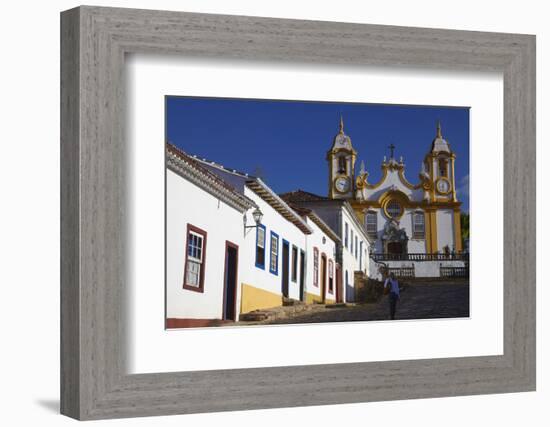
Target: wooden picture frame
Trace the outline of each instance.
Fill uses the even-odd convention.
[[[222,411],[525,391],[535,390],[535,37],[530,35],[492,33],[173,12],[91,7],[84,6],[61,13],[61,413],[80,420]],[[416,360],[127,375],[125,369],[125,304],[126,250],[125,203],[124,58],[126,53],[163,53],[203,57],[238,58],[350,65],[378,65],[459,70],[486,70],[503,72],[504,86],[504,260],[503,355]]]

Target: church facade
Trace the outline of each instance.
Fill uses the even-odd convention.
[[[442,134],[441,125],[438,121],[434,139],[428,146],[420,169],[411,174],[416,177],[411,183],[406,176],[406,166],[403,158],[396,159],[394,155],[395,146],[391,145],[389,158],[385,156],[381,164],[381,179],[372,183],[362,161],[358,173],[356,168],[357,153],[352,144],[351,137],[345,133],[343,120],[341,117],[338,131],[326,156],[329,171],[328,196],[332,199],[344,199],[348,201],[364,225],[370,238],[374,241],[371,252],[372,256],[379,259],[407,259],[422,258],[422,255],[439,254],[443,257],[452,257],[463,252],[461,233],[460,211],[461,203],[457,195],[455,179],[455,164],[456,156]]]

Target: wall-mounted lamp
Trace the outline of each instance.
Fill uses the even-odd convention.
[[[251,226],[247,226],[247,217],[246,212],[243,216],[243,224],[245,229],[250,228],[257,228],[261,223],[263,216],[263,214],[259,208],[256,208],[252,213],[253,218],[255,222],[255,225]]]

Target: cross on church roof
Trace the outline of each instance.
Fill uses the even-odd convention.
[[[394,157],[394,149],[396,148],[393,143],[388,146],[388,147],[390,150],[390,159],[393,159]]]

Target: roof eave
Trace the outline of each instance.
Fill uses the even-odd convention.
[[[287,220],[292,223],[304,233],[312,235],[313,231],[309,225],[285,202],[268,186],[259,178],[255,178],[246,181],[246,185]]]
[[[178,175],[188,180],[200,188],[223,201],[230,206],[242,213],[249,209],[256,207],[256,204],[246,196],[222,187],[212,180],[208,175],[203,173],[198,169],[173,152],[167,151],[166,167]]]

